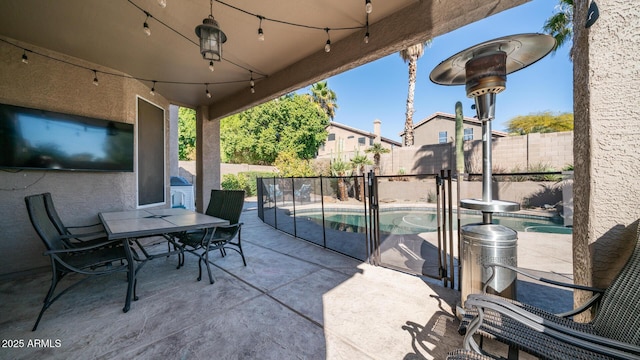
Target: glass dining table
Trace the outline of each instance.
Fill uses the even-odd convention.
[[[161,256],[165,256],[175,253],[182,255],[181,245],[175,242],[173,234],[194,230],[210,228],[230,224],[226,220],[182,208],[170,208],[168,209],[142,209],[100,213],[99,217],[106,231],[109,240],[119,240],[123,241],[129,265],[128,278],[128,287],[125,305],[122,311],[127,312],[130,308],[132,298],[137,301],[136,288],[137,274],[147,261]],[[153,236],[163,236],[174,248],[174,252],[169,249],[167,253],[157,254],[149,254],[139,241],[139,239]],[[133,247],[134,243],[142,253],[141,256]],[[180,260],[178,267],[182,264]],[[138,262],[137,267],[134,262]]]

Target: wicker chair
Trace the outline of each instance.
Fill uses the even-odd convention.
[[[529,305],[487,294],[472,294],[465,300],[466,313],[462,319],[459,331],[465,336],[465,349],[482,352],[472,337],[476,332],[527,352],[542,359],[640,359],[640,226],[636,231],[636,242],[635,247],[625,266],[606,290],[568,284],[570,287],[593,291],[596,295],[583,306],[569,313],[555,315]],[[583,311],[596,304],[598,312],[590,323],[577,323],[567,317]],[[494,263],[490,266],[502,266]]]
[[[222,256],[226,256],[226,249],[231,249],[237,252],[241,255],[244,266],[246,266],[246,261],[242,250],[241,241],[241,227],[243,224],[239,220],[243,208],[245,193],[243,190],[212,190],[209,204],[205,213],[208,215],[223,219],[228,220],[230,225],[183,233],[176,235],[178,242],[182,244],[184,250],[199,256],[199,274],[197,280],[200,281],[202,277],[202,262],[206,264],[210,283],[214,284],[214,279],[211,272],[210,265],[209,252],[216,250],[220,250]],[[237,234],[237,242],[232,242],[236,237]]]
[[[127,252],[121,242],[101,241],[94,239],[84,243],[75,243],[72,247],[67,240],[82,237],[76,234],[72,235],[62,234],[48,213],[46,204],[49,197],[46,193],[24,197],[32,225],[46,247],[45,255],[50,257],[52,269],[52,279],[50,287],[32,331],[36,330],[45,311],[58,299],[68,291],[85,281],[95,276],[109,275],[118,272],[127,272],[129,283],[127,298],[131,292],[136,290],[131,282],[130,272],[133,261],[131,254]],[[54,296],[57,285],[62,278],[71,273],[89,275],[72,284]]]

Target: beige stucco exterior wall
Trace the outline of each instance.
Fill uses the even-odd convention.
[[[585,28],[589,0],[579,0],[575,2],[574,75],[574,116],[575,126],[574,157],[575,161],[574,200],[574,275],[577,283],[599,286],[606,286],[626,258],[627,249],[633,240],[633,224],[640,216],[638,201],[640,197],[640,145],[639,136],[640,102],[639,98],[640,80],[640,9],[636,1],[620,0],[598,0],[599,18],[591,28]],[[576,303],[585,298],[587,294],[576,294]]]
[[[26,195],[51,191],[57,209],[63,221],[69,225],[89,224],[98,222],[97,214],[101,212],[136,208],[136,174],[132,172],[105,172],[29,171],[25,170],[16,172],[0,171],[0,275],[37,268],[48,264],[48,257],[41,256],[44,248],[29,220],[24,201]],[[165,129],[169,129],[168,101],[158,94],[150,96],[148,86],[135,80],[98,73],[99,86],[93,86],[93,72],[29,53],[29,64],[23,64],[20,60],[23,51],[0,41],[0,102],[15,105],[81,115],[135,124],[137,95],[165,109]],[[27,44],[19,44],[44,54],[88,67],[110,72],[116,71]]]
[[[439,132],[443,131],[447,131],[447,142],[455,142],[455,121],[453,121],[437,117],[424,124],[416,127],[414,130],[414,142],[415,146],[429,144],[439,144]],[[465,121],[463,127],[464,129],[473,128],[473,140],[480,140],[482,137],[482,128],[480,124],[470,123]]]
[[[337,126],[331,125],[327,127],[327,133],[336,135],[334,140],[327,140],[324,145],[319,149],[318,157],[326,155],[336,158],[340,156],[342,157],[353,154],[356,150],[363,154],[366,148],[370,147],[370,142],[369,137]],[[364,139],[364,144],[360,144],[358,141],[359,137]],[[348,156],[347,159],[351,157],[352,156]]]
[[[361,155],[365,154],[365,150],[370,147],[375,139],[374,133],[367,135],[338,126],[330,125],[326,128],[328,135],[335,134],[335,140],[326,140],[324,145],[319,148],[317,158],[328,158],[330,159],[339,157],[347,161],[352,158],[355,154],[357,152]],[[381,142],[382,146],[390,150],[397,148],[383,139]],[[359,138],[364,138],[364,144],[359,143]]]

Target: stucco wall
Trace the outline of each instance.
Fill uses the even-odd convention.
[[[108,172],[24,171],[0,171],[0,275],[32,269],[48,265],[48,257],[41,256],[44,248],[29,220],[24,201],[26,195],[44,192],[51,192],[57,209],[63,221],[69,225],[76,225],[97,223],[99,212],[136,208],[136,176],[134,172]],[[9,104],[93,117],[128,123],[136,123],[136,94],[165,109],[165,129],[169,129],[168,116],[168,102],[158,94],[152,97],[146,85],[134,80],[99,74],[99,86],[92,85],[93,72],[56,61],[34,54],[29,54],[29,64],[23,64],[20,60],[23,51],[0,41],[0,102]],[[27,44],[19,44],[52,57],[89,67],[111,72],[115,71]]]
[[[574,117],[575,127],[574,156],[575,160],[574,185],[574,273],[576,283],[605,286],[618,271],[635,239],[635,222],[640,216],[638,201],[640,197],[640,145],[639,136],[640,101],[638,97],[640,86],[640,10],[637,1],[619,0],[598,0],[599,18],[590,28],[585,28],[590,0],[579,0],[575,2],[574,73]],[[587,294],[577,294],[576,303],[587,297]]]
[[[492,158],[494,171],[504,172],[525,171],[530,167],[535,168],[539,165],[547,165],[559,171],[569,164],[573,164],[573,132],[561,132],[544,134],[536,133],[519,136],[511,136],[492,139]],[[381,166],[382,174],[389,175],[398,174],[401,168],[408,174],[428,174],[439,173],[441,169],[455,169],[454,143],[430,145],[396,148],[390,153],[381,155]],[[464,142],[466,170],[472,173],[482,173],[482,140]]]

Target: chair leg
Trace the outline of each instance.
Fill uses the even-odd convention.
[[[201,281],[202,275],[202,264],[203,260],[202,256],[204,255],[200,255],[198,263],[199,268],[199,272],[198,276],[197,281]]]
[[[49,307],[52,304],[51,299],[53,295],[58,282],[58,278],[59,272],[55,268],[55,263],[52,270],[52,278],[50,287],[44,300],[43,305],[36,321],[32,329],[32,332],[36,330],[42,317],[44,313]]]
[[[242,249],[241,242],[241,227],[238,232],[238,241],[237,245],[239,249],[239,252],[242,258],[244,266],[246,267],[247,266],[244,254]]]
[[[34,325],[32,329],[32,331],[35,331],[37,328],[45,310],[48,308],[48,304],[44,303],[42,308]]]

